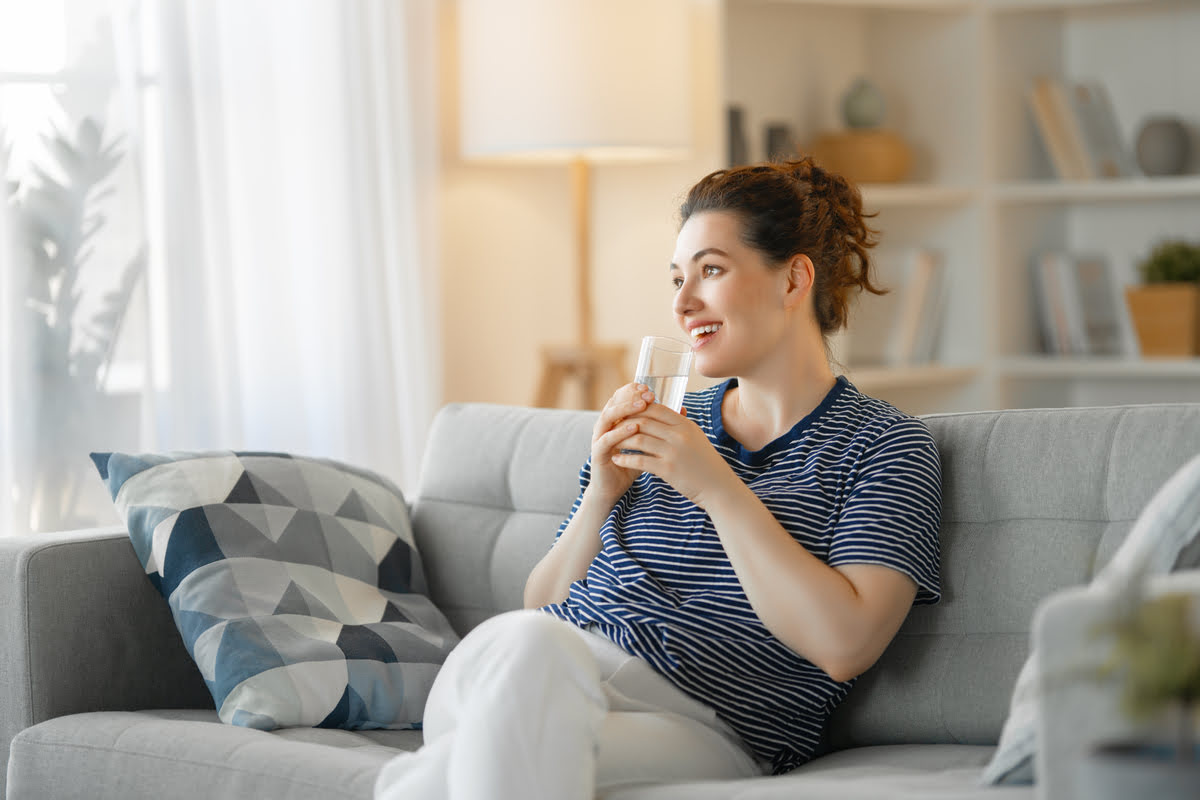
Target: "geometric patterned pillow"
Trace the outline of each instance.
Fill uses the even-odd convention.
[[[177,628],[209,688],[222,721],[257,729],[309,726],[361,729],[419,727],[427,695],[442,661],[459,639],[443,615],[429,599],[402,492],[384,477],[333,461],[280,453],[224,452],[147,454],[93,453],[92,457],[129,532],[133,547],[149,578],[168,601]]]

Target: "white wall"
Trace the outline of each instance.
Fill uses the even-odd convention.
[[[571,344],[575,329],[574,238],[568,170],[563,166],[486,166],[464,163],[458,156],[455,2],[443,0],[440,13],[441,187],[440,273],[442,304],[445,402],[476,401],[531,405],[540,371],[539,351],[544,344]],[[670,312],[671,293],[667,269],[674,245],[679,201],[693,182],[723,164],[722,49],[717,1],[694,0],[692,30],[683,32],[692,41],[694,142],[690,160],[665,164],[593,167],[592,174],[592,259],[595,330],[598,341],[627,344],[631,377],[637,342],[645,334],[677,334]]]

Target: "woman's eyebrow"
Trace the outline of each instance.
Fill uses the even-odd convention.
[[[691,259],[694,264],[705,256],[711,254],[715,254],[728,257],[728,253],[718,248],[712,247],[702,249],[694,254]],[[678,265],[673,262],[669,266],[669,270],[675,270],[679,268]]]

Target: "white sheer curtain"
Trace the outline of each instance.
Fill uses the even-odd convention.
[[[166,234],[150,271],[151,412],[145,438],[154,449],[230,448],[285,451],[336,458],[381,472],[411,491],[440,385],[436,318],[433,189],[437,164],[434,103],[435,0],[193,0],[159,5],[161,106],[147,126],[160,125],[159,157],[165,166],[162,197],[149,199]]]
[[[19,306],[16,296],[20,287],[14,243],[11,235],[9,214],[5,212],[9,202],[7,181],[2,179],[8,170],[4,150],[0,147],[0,402],[5,406],[0,412],[0,524],[7,530],[22,522],[18,519],[18,471],[27,448],[18,438],[15,409],[24,405],[18,398],[18,369],[15,361],[24,343],[19,340],[16,328],[16,317],[9,311]]]

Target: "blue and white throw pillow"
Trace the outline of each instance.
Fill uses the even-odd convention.
[[[91,455],[129,532],[134,549],[151,580],[167,600],[176,624],[211,693],[223,722],[266,730],[279,727],[408,728],[420,725],[426,697],[443,660],[459,638],[429,598],[401,490],[381,476],[332,461],[277,453],[221,452],[149,454],[96,453]]]

